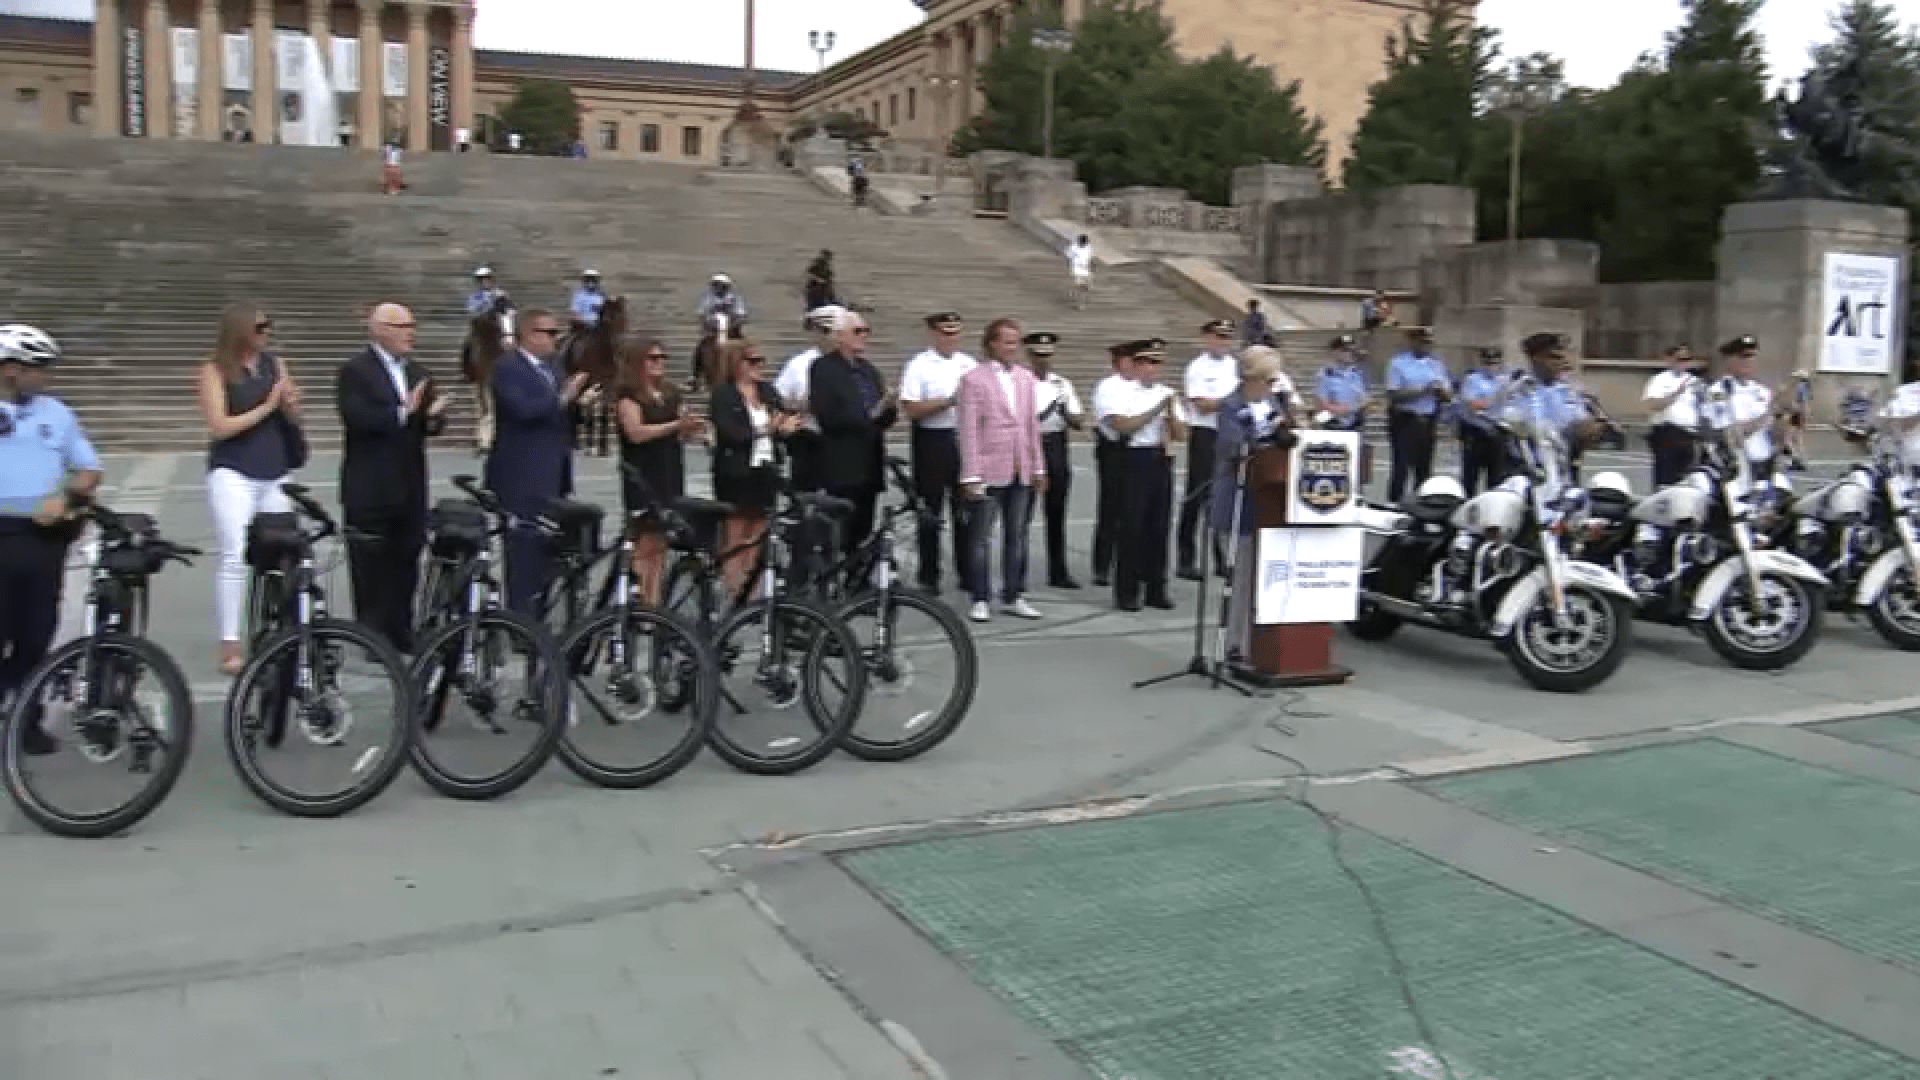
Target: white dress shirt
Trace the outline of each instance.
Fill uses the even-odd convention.
[[[1184,373],[1184,390],[1186,399],[1202,398],[1217,401],[1231,394],[1239,386],[1238,361],[1234,356],[1202,353],[1189,362]],[[1190,423],[1197,428],[1214,429],[1217,425],[1217,417],[1211,412],[1201,412],[1196,409]]]
[[[810,348],[792,356],[782,368],[774,384],[783,401],[791,407],[807,399],[810,387],[810,372],[812,364],[821,354],[819,348]],[[819,432],[817,420],[809,413],[801,425],[805,430]]]
[[[407,405],[408,393],[404,364],[376,343],[372,347],[382,363],[395,389],[398,402],[397,413],[399,421],[404,427],[408,413]]]
[[[1116,373],[1106,377],[1097,384],[1092,397],[1092,407],[1097,431],[1109,440],[1118,440],[1119,436],[1106,421],[1107,417],[1114,415],[1127,415],[1122,407],[1126,400],[1126,388],[1130,385],[1138,385],[1131,379]]]
[[[1011,375],[1011,370],[1008,365],[999,364],[995,373],[997,381],[1007,402],[1010,414],[1017,417],[1019,413],[1017,403],[1015,382]]]
[[[921,402],[950,399],[954,396],[961,378],[978,365],[976,360],[964,352],[957,351],[946,357],[930,348],[914,356],[905,367],[900,384],[899,400],[903,402]],[[931,430],[953,430],[957,424],[953,409],[949,407],[914,421],[917,426]]]
[[[1131,417],[1143,414],[1167,398],[1175,396],[1171,389],[1161,385],[1147,386],[1134,380],[1115,376],[1104,381],[1096,391],[1094,406],[1100,418],[1102,427],[1111,437],[1120,438],[1106,421],[1108,417]],[[1131,448],[1153,448],[1165,445],[1167,417],[1172,408],[1160,412],[1125,439],[1125,445]]]
[[[1920,415],[1920,382],[1912,382],[1899,386],[1879,413],[1883,419],[1902,419]],[[1909,467],[1920,467],[1920,424],[1916,424],[1901,435],[1901,450],[1904,461]]]
[[[1698,408],[1693,392],[1682,393],[1671,404],[1653,413],[1649,420],[1653,425],[1668,424],[1695,431],[1699,422]],[[1664,399],[1687,387],[1696,377],[1686,370],[1671,369],[1657,374],[1649,379],[1643,392],[1643,401]]]
[[[1719,429],[1747,423],[1770,414],[1772,393],[1767,385],[1757,380],[1744,380],[1728,377],[1716,391],[1725,389],[1724,401],[1710,403],[1707,418],[1714,428]],[[1773,457],[1773,443],[1770,428],[1763,426],[1743,439],[1742,450],[1749,462],[1757,464]]]
[[[1057,373],[1050,373],[1043,379],[1037,380],[1035,390],[1035,402],[1036,414],[1043,417],[1038,426],[1042,435],[1066,431],[1068,416],[1079,417],[1082,413],[1081,404],[1071,383]],[[1063,399],[1065,403],[1062,408],[1049,412],[1054,403]]]

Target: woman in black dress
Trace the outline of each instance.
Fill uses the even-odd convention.
[[[714,497],[735,509],[724,524],[721,551],[730,551],[758,540],[777,498],[782,455],[778,450],[780,440],[797,428],[801,418],[786,411],[771,381],[764,378],[765,354],[756,342],[744,339],[725,342],[720,346],[718,371],[724,376],[713,388],[711,402],[714,433],[712,460]],[[737,590],[753,566],[754,554],[749,548],[728,560],[723,570],[729,590]]]
[[[616,355],[618,396],[616,408],[622,462],[640,475],[622,470],[623,506],[628,519],[685,493],[684,443],[698,439],[705,427],[699,417],[686,409],[678,391],[665,379],[666,351],[656,340],[631,337],[622,341]],[[633,572],[648,604],[657,604],[664,569],[665,537],[655,518],[643,517],[637,524]]]

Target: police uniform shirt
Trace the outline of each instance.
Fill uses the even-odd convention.
[[[961,379],[977,365],[977,361],[966,353],[957,351],[946,357],[930,347],[917,354],[910,360],[903,373],[898,398],[904,402],[921,402],[954,398]],[[957,423],[953,408],[949,407],[914,421],[917,426],[931,430],[953,430]]]
[[[605,294],[596,290],[590,291],[583,287],[578,287],[573,292],[570,304],[570,309],[573,316],[582,322],[590,325],[597,324],[601,310],[607,300]]]
[[[1418,397],[1392,404],[1393,409],[1421,416],[1432,416],[1437,410],[1437,399],[1432,388],[1434,384],[1448,382],[1447,372],[1441,361],[1431,354],[1421,355],[1410,352],[1404,352],[1392,357],[1387,374],[1387,387],[1392,392],[1422,391]]]
[[[1129,377],[1116,373],[1103,378],[1096,386],[1092,399],[1092,405],[1098,433],[1110,441],[1119,441],[1120,437],[1105,420],[1112,415],[1125,415],[1124,410],[1117,407],[1125,400],[1127,387],[1139,385]]]
[[[1356,363],[1323,368],[1318,381],[1317,395],[1322,404],[1365,407],[1368,397],[1367,377]],[[1338,429],[1354,429],[1360,425],[1360,411],[1342,416],[1334,416],[1329,426]]]
[[[1724,393],[1724,398],[1709,405],[1708,417],[1715,428],[1721,429],[1750,422],[1768,415],[1771,411],[1772,389],[1758,380],[1742,380],[1727,376],[1715,389],[1716,397]],[[1742,451],[1750,463],[1764,462],[1774,455],[1771,432],[1764,425],[1742,439]]]
[[[1171,389],[1160,385],[1148,386],[1131,379],[1115,376],[1103,382],[1096,391],[1095,408],[1110,438],[1121,438],[1105,421],[1108,416],[1131,417],[1143,414],[1174,394]],[[1128,448],[1155,448],[1165,445],[1167,410],[1163,410],[1124,439]]]
[[[496,300],[502,293],[496,288],[487,288],[477,290],[470,294],[467,306],[469,315],[478,315],[483,314],[491,310]]]
[[[1920,415],[1920,382],[1910,382],[1898,388],[1880,412],[1881,417],[1887,419],[1907,419]],[[1920,468],[1920,424],[1916,424],[1901,435],[1901,451],[1904,462],[1910,468]]]
[[[1474,409],[1467,403],[1472,400],[1487,399],[1489,409],[1510,377],[1506,372],[1496,369],[1492,371],[1481,368],[1470,371],[1463,376],[1460,386],[1458,408],[1460,419],[1469,426],[1482,431],[1489,430],[1486,414],[1487,409]]]
[[[1573,425],[1586,417],[1587,412],[1583,396],[1577,387],[1566,381],[1545,383],[1516,376],[1509,381],[1507,392],[1494,407],[1507,423],[1537,430],[1555,432],[1564,436]]]
[[[1231,355],[1216,355],[1203,352],[1188,363],[1184,375],[1184,391],[1187,399],[1205,398],[1217,402],[1231,394],[1239,386],[1238,360]],[[1198,428],[1214,429],[1218,425],[1215,414],[1194,409],[1191,424]]]
[[[1071,383],[1058,373],[1051,373],[1037,382],[1035,392],[1035,407],[1040,418],[1039,431],[1043,434],[1052,434],[1062,432],[1067,428],[1067,417],[1082,415],[1081,403]]]
[[[809,391],[811,366],[821,354],[819,348],[810,348],[792,356],[782,368],[775,382],[775,386],[783,402],[795,403],[806,400]],[[809,413],[803,421],[803,430],[816,432],[820,430],[816,419]]]
[[[30,517],[39,512],[42,502],[61,490],[68,472],[100,469],[99,457],[71,410],[59,399],[41,394],[25,404],[0,401],[0,463],[0,517]]]
[[[1649,417],[1653,425],[1674,425],[1690,431],[1697,429],[1699,421],[1698,407],[1693,393],[1682,393],[1673,402]],[[1695,380],[1695,376],[1686,370],[1670,369],[1650,377],[1643,393],[1643,400],[1657,400],[1666,398],[1685,388]]]

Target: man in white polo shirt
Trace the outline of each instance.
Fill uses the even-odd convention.
[[[827,347],[835,321],[844,309],[837,305],[824,305],[808,312],[804,320],[806,327],[815,337],[815,344],[791,357],[782,368],[774,383],[783,403],[790,410],[805,412],[812,365]],[[795,489],[801,491],[818,491],[823,483],[818,471],[820,431],[817,420],[809,414],[804,417],[801,427],[787,438],[792,483]]]
[[[1679,483],[1693,466],[1697,454],[1699,419],[1697,393],[1700,382],[1700,374],[1689,346],[1679,345],[1665,350],[1669,368],[1649,378],[1643,393],[1643,405],[1649,412],[1650,428],[1647,437],[1652,457],[1653,484],[1657,488]]]
[[[900,407],[911,421],[911,462],[916,491],[933,517],[918,532],[919,556],[918,585],[936,595],[940,587],[939,527],[944,516],[952,520],[954,563],[964,589],[967,563],[965,517],[966,503],[960,491],[960,462],[953,406],[960,379],[977,365],[976,359],[959,349],[963,323],[959,314],[947,311],[925,317],[930,333],[929,347],[914,356],[905,367],[899,386]]]
[[[1201,578],[1195,547],[1199,522],[1208,497],[1206,487],[1214,473],[1218,402],[1237,390],[1240,380],[1237,359],[1233,351],[1237,333],[1232,320],[1221,318],[1203,325],[1204,350],[1185,367],[1183,394],[1191,422],[1187,452],[1185,492],[1180,506],[1177,529],[1177,575],[1189,581]],[[1226,566],[1223,546],[1216,536],[1214,547],[1214,567],[1223,572]]]

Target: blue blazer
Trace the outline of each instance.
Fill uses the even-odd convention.
[[[495,436],[485,464],[484,481],[515,514],[530,515],[542,511],[549,500],[567,495],[571,488],[571,423],[560,393],[565,377],[552,363],[545,364],[553,378],[543,378],[525,353],[518,351],[502,356],[493,369],[491,385],[495,411]]]
[[[1239,503],[1239,535],[1246,536],[1254,531],[1252,510],[1240,485],[1240,471],[1236,460],[1257,433],[1251,430],[1246,415],[1247,400],[1239,389],[1220,400],[1217,412],[1217,435],[1210,502],[1211,523],[1219,533],[1225,534],[1233,530],[1236,499]],[[1281,424],[1286,425],[1288,397],[1275,392],[1268,400]]]

